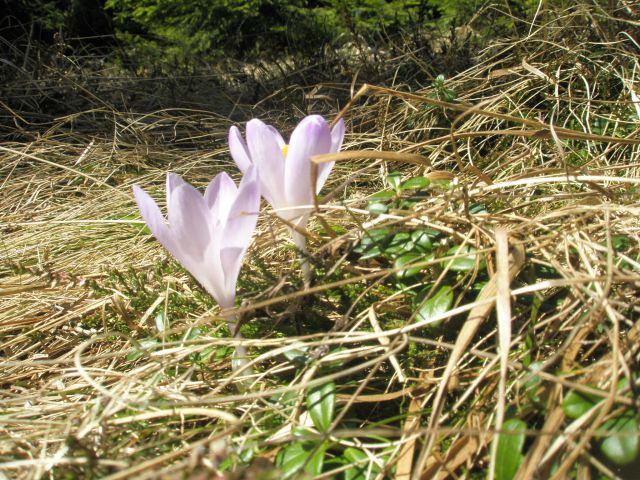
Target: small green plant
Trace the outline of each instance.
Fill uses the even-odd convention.
[[[455,102],[457,97],[456,91],[446,85],[445,76],[441,74],[436,77],[433,83],[433,87],[435,91],[435,97],[440,100],[451,103]]]
[[[625,408],[619,413],[605,421],[598,431],[597,440],[598,449],[608,460],[617,465],[623,466],[634,462],[640,454],[640,425],[637,413],[632,408]],[[577,419],[587,414],[594,408],[603,401],[603,397],[573,390],[565,396],[563,403],[563,409],[566,416],[572,419]],[[619,392],[630,386],[627,378],[618,381],[617,389]]]
[[[451,286],[447,285],[441,285],[433,295],[419,302],[419,306],[417,310],[417,317],[418,321],[427,321],[445,313],[450,310],[453,305],[454,299],[454,294]],[[433,327],[438,327],[442,322],[437,320],[429,324]],[[424,297],[427,292],[427,290],[422,292]],[[427,289],[430,293],[431,288]]]
[[[503,422],[502,431],[498,443],[495,471],[495,476],[496,480],[511,480],[515,475],[524,458],[523,449],[526,440],[525,433],[527,429],[527,425],[523,420],[516,418],[512,418]]]
[[[437,230],[426,228],[411,229],[405,226],[375,228],[364,232],[360,241],[353,250],[362,263],[373,259],[380,263],[394,269],[395,288],[400,288],[410,301],[418,321],[427,321],[445,313],[452,308],[457,293],[451,285],[458,283],[459,277],[475,271],[483,272],[486,265],[473,246],[465,244],[446,247],[448,240],[445,234]],[[399,210],[411,210],[417,202],[432,194],[432,188],[448,187],[448,184],[434,185],[426,177],[418,176],[403,180],[400,172],[393,172],[386,176],[387,189],[377,192],[369,197],[368,210],[373,214],[384,214]],[[445,280],[434,286],[434,281],[445,268],[448,273]],[[473,213],[487,212],[481,204],[473,205]],[[479,287],[483,284],[485,276],[478,276],[474,284]],[[430,324],[431,328],[438,327],[442,322],[436,321]],[[438,262],[437,258],[445,258]]]

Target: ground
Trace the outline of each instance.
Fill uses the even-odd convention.
[[[313,478],[562,478],[631,478],[638,465],[637,391],[640,260],[638,23],[604,16],[600,10],[569,9],[553,15],[524,38],[496,40],[473,58],[473,66],[450,78],[434,78],[422,88],[338,83],[285,87],[254,102],[235,102],[222,92],[204,108],[116,109],[118,97],[136,92],[106,70],[97,84],[82,70],[55,70],[44,80],[12,85],[10,103],[4,104],[0,170],[0,403],[0,478],[270,478],[308,475]],[[166,172],[177,172],[201,190],[222,169],[239,178],[225,143],[229,127],[256,115],[288,133],[309,110],[347,121],[347,137],[309,228],[309,260],[316,275],[311,289],[304,289],[297,253],[285,228],[266,203],[239,279],[238,310],[255,372],[249,379],[231,369],[232,339],[215,303],[146,230],[133,200],[131,185],[140,184],[162,203]],[[52,101],[93,105],[57,117],[34,109]],[[413,59],[381,59],[391,71]],[[161,90],[125,80],[150,95]]]

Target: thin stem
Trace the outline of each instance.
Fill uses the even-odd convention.
[[[308,260],[308,252],[306,242],[306,237],[295,229],[290,229],[293,240],[299,252],[300,260],[300,266],[302,270],[303,274],[303,279],[305,288],[310,288],[312,280],[313,273],[311,269],[311,266]]]
[[[243,368],[242,374],[249,376],[253,375],[254,371],[252,367],[246,367],[250,362],[250,357],[248,356],[248,352],[245,346],[241,345],[236,345],[232,358],[232,371],[235,372]],[[228,327],[234,338],[242,338],[242,335],[240,334],[238,320],[236,314],[229,314],[224,317],[228,323]]]

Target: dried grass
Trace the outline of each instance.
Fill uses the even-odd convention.
[[[493,273],[496,229],[507,229],[510,244],[525,252],[523,271],[511,282],[511,347],[505,381],[507,408],[526,402],[525,382],[537,376],[547,415],[528,409],[520,415],[534,419],[525,460],[516,478],[546,477],[555,461],[557,479],[579,462],[614,478],[618,475],[589,449],[589,441],[610,412],[637,401],[616,391],[616,381],[638,370],[640,255],[639,149],[637,106],[630,101],[640,93],[637,25],[608,17],[596,8],[579,7],[548,15],[523,38],[495,44],[480,56],[476,65],[446,83],[460,95],[455,105],[436,101],[433,87],[415,92],[369,87],[343,112],[349,126],[345,151],[360,151],[337,165],[328,185],[332,202],[320,206],[310,248],[313,263],[326,273],[311,290],[301,290],[293,249],[287,242],[284,228],[271,214],[263,216],[243,274],[241,311],[248,322],[272,325],[263,336],[244,340],[254,354],[257,374],[250,389],[242,390],[241,375],[231,375],[229,356],[196,363],[193,355],[237,342],[225,337],[217,311],[185,272],[166,262],[166,253],[143,232],[130,191],[134,181],[160,195],[165,171],[176,171],[200,187],[222,168],[235,173],[224,145],[229,121],[208,112],[162,110],[146,115],[94,109],[38,126],[16,120],[15,138],[0,146],[1,239],[0,288],[0,474],[10,478],[98,477],[117,478],[206,478],[224,460],[251,446],[260,447],[260,459],[248,467],[257,475],[292,438],[291,427],[304,421],[304,389],[333,380],[338,384],[338,415],[354,424],[335,422],[330,436],[341,446],[356,446],[373,456],[391,446],[385,476],[397,464],[396,478],[451,478],[463,471],[485,472],[496,422],[500,374],[494,316],[495,290],[472,291],[474,274],[462,278],[454,308],[440,317],[455,326],[475,320],[476,328],[450,328],[435,339],[408,306],[403,293],[380,287],[394,272],[383,264],[355,262],[350,250],[364,230],[381,225],[427,227],[446,233],[452,245],[467,243],[476,247]],[[395,211],[373,218],[365,209],[368,195],[380,189],[387,171],[400,169],[406,178],[415,174],[452,179],[453,189],[435,190],[411,211]],[[564,419],[561,399],[572,388],[606,398],[595,414],[579,423]],[[316,294],[315,308],[334,323],[323,331],[290,335],[292,319],[306,321],[309,293]],[[192,305],[163,335],[156,332],[154,313],[168,309],[168,295]],[[281,354],[304,342],[316,360],[300,371]],[[333,294],[356,284],[363,290],[348,310],[342,312]],[[268,399],[290,392],[299,400],[292,406],[279,405]],[[536,267],[555,270],[554,279],[537,278]],[[400,416],[387,424],[368,423],[367,412],[374,418]],[[322,226],[341,225],[347,233],[331,236]],[[538,371],[524,365],[527,354],[542,364]],[[346,366],[326,374],[322,368],[339,360]],[[469,205],[485,205],[489,213],[469,214]],[[431,354],[411,357],[413,345],[430,350]],[[96,114],[109,129],[91,130]],[[408,162],[410,154],[428,160],[428,166]],[[272,114],[290,129],[285,111]],[[623,235],[628,246],[616,249],[612,243]],[[197,326],[206,328],[199,337],[189,336]],[[423,262],[426,266],[440,264],[444,257]],[[142,311],[136,295],[149,299]],[[158,343],[139,343],[154,335]]]

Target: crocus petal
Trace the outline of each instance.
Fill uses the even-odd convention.
[[[211,213],[203,197],[194,187],[186,183],[173,191],[169,208],[169,226],[172,231],[179,250],[175,256],[180,262],[211,295],[222,305],[226,306],[229,295],[225,288],[224,274],[221,266],[219,238],[222,232],[220,228],[215,229],[210,220]]]
[[[133,190],[135,199],[144,221],[151,232],[162,245],[172,254],[177,250],[173,236],[159,208],[153,199],[141,188],[137,185],[133,185]]]
[[[339,151],[342,145],[344,139],[345,131],[345,121],[341,118],[331,130],[331,154]]]
[[[201,263],[204,259],[204,254],[210,242],[209,212],[202,196],[193,186],[186,183],[173,190],[168,208],[169,227],[173,233],[176,244],[182,252],[183,258],[178,258],[181,262],[184,260],[190,263]],[[191,267],[185,264],[188,269]]]
[[[205,202],[211,213],[210,223],[213,228],[226,223],[229,211],[237,194],[237,188],[234,182],[225,171],[219,174],[210,182],[205,191],[204,198]]]
[[[180,222],[174,221],[174,225],[167,225],[157,205],[150,196],[135,184],[133,188],[135,198],[142,216],[150,230],[157,239],[179,263],[183,265],[210,294],[218,301],[219,299],[225,300],[224,294],[225,290],[221,266],[217,270],[207,270],[207,262],[220,265],[219,250],[212,250],[210,245],[194,256],[194,252],[189,247],[189,234],[183,235],[184,229]],[[191,187],[182,181],[171,196],[172,203],[169,210],[176,209],[179,204],[184,203],[182,197],[190,190],[183,191],[183,186]],[[207,222],[197,222],[201,225]],[[177,216],[172,214],[172,218]],[[176,175],[177,179],[181,179]]]
[[[238,247],[245,251],[251,240],[251,235],[255,228],[258,216],[260,197],[260,188],[256,167],[251,167],[247,172],[242,179],[233,203],[230,208],[222,239],[221,248],[234,247]]]
[[[245,173],[248,168],[253,164],[246,144],[238,128],[232,125],[229,132],[229,147],[231,156],[242,173]]]
[[[235,302],[235,282],[232,290],[228,289],[224,271],[222,255],[219,240],[223,237],[222,231],[219,230],[214,233],[212,241],[209,245],[205,253],[206,263],[202,265],[203,278],[201,279],[194,275],[199,282],[213,297],[220,306],[224,309],[233,307]]]
[[[186,183],[178,174],[172,173],[168,173],[166,180],[166,204],[168,207],[172,193],[177,187]]]
[[[221,268],[224,278],[224,286],[225,298],[222,298],[218,301],[223,308],[231,308],[234,304],[237,281],[241,267],[245,251],[245,249],[237,247],[230,247],[220,250],[220,256]]]
[[[314,189],[310,186],[311,156],[329,152],[331,147],[331,134],[327,122],[320,115],[311,115],[301,121],[293,132],[287,153],[284,177],[286,198],[290,206],[303,205],[309,205],[313,203]]]
[[[235,200],[228,213],[228,218],[220,243],[220,259],[225,281],[225,292],[230,295],[235,294],[237,280],[244,255],[249,245],[257,221],[260,198],[260,188],[256,167],[250,167],[242,179]]]
[[[257,119],[253,119],[247,123],[246,132],[247,144],[250,155],[259,172],[262,189],[262,194],[273,207],[277,208],[286,204],[286,198],[284,192],[284,172],[285,166],[284,157],[280,143],[281,138],[279,134],[275,133],[273,129]]]
[[[167,249],[216,300],[224,308],[232,308],[235,301],[235,289],[244,254],[249,244],[257,219],[260,197],[260,187],[256,166],[250,165],[238,189],[226,172],[218,175],[208,186],[204,196],[177,175],[171,174],[167,177],[168,224],[154,200],[135,184],[133,189],[137,204],[145,221],[154,235]]]
[[[285,147],[286,143],[278,130],[274,127],[270,125],[266,125],[272,132],[281,150]]]
[[[339,151],[343,142],[345,131],[345,124],[343,119],[341,118],[331,130],[331,147],[330,151],[325,153],[335,153]],[[318,171],[316,187],[316,194],[320,192],[326,181],[335,163],[336,162],[327,162],[325,163],[318,164]]]
[[[318,194],[322,189],[328,177],[331,172],[335,162],[327,162],[318,164],[317,176],[316,189],[316,194]]]

